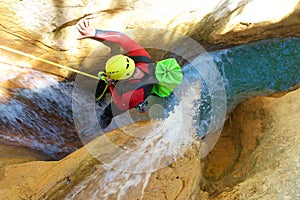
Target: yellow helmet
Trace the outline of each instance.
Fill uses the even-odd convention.
[[[110,76],[111,79],[118,80],[123,80],[129,78],[133,75],[135,69],[135,65],[134,61],[130,57],[122,55],[116,55],[112,57],[106,62],[106,70],[105,74],[109,76]]]

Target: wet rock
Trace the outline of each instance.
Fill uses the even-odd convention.
[[[249,2],[245,0],[213,2],[190,0],[180,4],[170,0],[152,2],[147,0],[131,1],[36,1],[7,0],[0,3],[1,14],[0,19],[1,24],[0,28],[1,44],[67,66],[77,68],[84,62],[91,62],[85,58],[92,53],[91,59],[105,60],[111,51],[106,45],[90,40],[76,41],[77,32],[74,26],[77,21],[85,17],[90,17],[95,27],[132,33],[136,30],[154,30],[151,37],[156,38],[160,32],[158,28],[175,31],[183,35],[189,36],[211,50],[262,39],[283,36],[299,36],[299,2],[295,0],[261,1],[257,0]],[[201,168],[197,150],[190,148],[183,157],[152,174],[144,192],[144,199],[235,199],[296,199],[300,188],[295,184],[299,179],[298,161],[299,151],[299,90],[278,98],[263,97],[251,99],[241,104],[231,116],[226,124],[219,142],[204,162],[206,167]],[[0,196],[4,199],[62,199],[75,187],[94,172],[102,169],[101,163],[91,155],[84,147],[61,160],[48,162],[44,161],[28,162],[43,158],[32,157],[20,158],[13,152],[8,163],[7,158],[1,158],[0,175]],[[64,77],[70,76],[69,72],[1,49],[1,62],[8,60],[8,64],[19,62],[22,67],[26,66]],[[21,77],[1,82],[1,94],[6,95],[3,99],[13,95],[10,90],[16,87],[24,87],[15,81]],[[113,130],[109,135],[121,145],[129,141],[131,137],[125,137]],[[150,46],[149,32],[145,31],[143,34],[133,35],[138,42]],[[110,149],[102,145],[103,136],[93,142],[99,153],[105,155]],[[173,43],[177,38],[169,35],[160,40],[162,44]],[[141,196],[141,189],[129,194]],[[261,4],[266,1],[268,5]],[[171,11],[166,13],[166,8]]]
[[[185,154],[175,162],[170,163],[152,174],[144,191],[143,199],[249,199],[272,199],[297,198],[299,189],[296,183],[299,178],[299,171],[297,167],[299,163],[298,157],[299,153],[299,112],[295,112],[299,109],[298,101],[300,94],[300,89],[277,98],[271,97],[259,97],[250,99],[240,104],[232,114],[226,125],[218,143],[210,154],[202,161],[204,168],[200,162],[198,149],[194,147],[187,150]],[[79,185],[87,177],[96,172],[105,171],[101,163],[93,156],[84,147],[59,161],[43,162],[29,162],[21,164],[7,165],[1,169],[3,177],[0,181],[1,197],[13,199],[27,198],[38,199],[62,199],[75,187]],[[132,141],[132,136],[125,135],[117,130],[106,135],[120,147]],[[92,147],[102,155],[108,155],[111,150],[105,143],[106,138],[100,137],[91,143],[88,149]],[[140,198],[142,191],[140,187],[130,189],[126,197]],[[148,122],[139,124],[144,128],[152,124]],[[88,199],[88,191],[81,196]],[[92,184],[89,188],[98,187],[98,184]]]
[[[59,161],[53,161],[45,162],[41,161],[35,162],[27,162],[22,164],[12,165],[7,165],[2,168],[3,177],[0,181],[1,197],[12,199],[28,198],[37,199],[61,199],[67,195],[74,187],[79,186],[82,181],[89,176],[93,177],[97,177],[105,176],[105,169],[98,157],[104,157],[114,151],[114,147],[107,145],[107,139],[116,142],[114,145],[121,146],[132,141],[133,137],[123,134],[120,130],[116,130],[109,133],[105,136],[100,137],[91,142],[88,146],[82,148],[63,159]],[[200,190],[201,168],[198,149],[194,147],[187,150],[184,156],[167,166],[162,168],[151,175],[149,183],[143,192],[140,187],[136,188],[130,188],[125,197],[129,199],[136,199],[144,196],[144,199],[156,199],[163,196],[166,199],[192,199],[200,196],[207,197],[206,193]],[[99,188],[99,182],[89,184],[88,188],[83,191],[81,196],[88,200],[94,193],[90,194],[87,190],[93,190]],[[138,123],[143,127],[151,126],[150,122]],[[86,149],[94,149],[93,155]],[[94,156],[97,153],[97,158]],[[80,197],[76,196],[77,200]]]
[[[300,116],[298,111],[300,107],[298,102],[300,91],[299,89],[277,98],[271,97],[258,97],[250,99],[240,104],[231,115],[216,146],[204,161],[204,175],[208,181],[206,191],[209,191],[211,199],[297,199],[299,196],[299,185],[295,184],[299,178],[299,170],[296,165],[299,165],[299,148],[300,142],[298,133],[300,129],[299,123]]]
[[[195,149],[192,148],[186,152],[184,157],[173,163],[169,166],[157,171],[152,174],[148,184],[144,192],[145,193],[143,199],[203,199],[207,199],[207,193],[200,190],[200,185],[199,185],[202,178],[201,171],[202,171],[200,162],[199,157],[199,152]]]

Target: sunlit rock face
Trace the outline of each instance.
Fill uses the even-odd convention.
[[[299,36],[299,27],[300,5],[299,0],[288,0],[290,1],[278,0],[275,1],[267,0],[260,1],[258,0],[247,2],[241,5],[241,1],[233,12],[229,12],[223,19],[227,19],[222,22],[219,22],[220,27],[212,34],[210,34],[209,41],[215,44],[241,44],[256,40],[281,36]],[[231,2],[231,6],[235,5]]]
[[[1,13],[0,20],[1,24],[0,29],[1,44],[66,66],[79,69],[89,56],[92,60],[101,59],[106,60],[112,50],[108,46],[93,40],[77,40],[78,33],[74,25],[82,18],[90,18],[92,25],[100,29],[114,30],[127,33],[139,42],[145,46],[151,47],[153,40],[159,40],[159,44],[169,44],[175,41],[179,35],[187,35],[199,42],[208,49],[214,49],[261,39],[280,36],[299,36],[299,0],[281,0],[273,1],[269,0],[261,1],[257,0],[249,2],[245,0],[229,1],[223,0],[219,1],[189,0],[182,2],[175,2],[170,0],[162,1],[150,1],[146,0],[132,1],[87,1],[83,0],[61,1],[40,1],[36,0],[30,1],[9,0],[0,2]],[[64,77],[71,75],[69,71],[20,55],[9,52],[0,48],[1,55],[0,59],[1,71],[9,65],[19,66],[23,68],[32,68],[58,75]],[[12,95],[10,89],[18,87],[20,81],[15,79],[7,81],[1,81],[0,101],[4,101]],[[174,31],[177,35],[170,34],[165,37],[158,36],[163,30]],[[30,84],[25,86],[30,88]]]
[[[182,2],[175,2],[170,0],[162,1],[150,1],[146,0],[132,1],[83,1],[78,0],[66,1],[40,1],[36,0],[30,1],[9,0],[0,2],[1,13],[0,20],[1,24],[0,29],[1,44],[60,64],[78,69],[88,56],[92,59],[102,58],[106,60],[111,49],[101,43],[93,40],[77,40],[78,33],[74,26],[81,18],[91,18],[91,24],[100,29],[116,30],[127,33],[131,33],[142,29],[151,30],[151,39],[149,35],[149,31],[145,31],[140,34],[130,34],[139,42],[148,46],[156,39],[155,34],[160,33],[160,29],[174,31],[183,35],[187,35],[209,48],[220,48],[220,46],[214,46],[210,44],[223,45],[234,45],[260,39],[281,36],[299,36],[299,2],[295,0],[279,0],[275,1],[267,0],[262,1],[256,0],[252,1],[240,0],[233,1],[221,0],[217,1],[189,0]],[[0,79],[0,101],[4,102],[13,95],[11,89],[22,87],[34,88],[34,84],[24,83],[24,76],[30,72],[30,68],[38,69],[65,77],[69,75],[68,71],[13,53],[0,49],[0,68],[2,77]],[[159,37],[159,43],[168,44],[176,41],[176,37],[169,35],[163,38]],[[98,53],[90,55],[96,48]]]
[[[223,130],[222,134],[216,146],[205,160],[205,168],[203,172],[209,183],[206,190],[210,193],[211,199],[297,199],[299,195],[299,185],[295,184],[299,178],[299,150],[300,141],[299,132],[300,128],[299,105],[299,101],[300,89],[299,89],[278,98],[270,97],[258,97],[247,100],[239,105],[231,115]]]
[[[123,32],[130,32],[141,29],[149,29],[156,33],[161,29],[175,31],[183,35],[187,35],[204,44],[233,45],[270,37],[282,36],[299,35],[299,4],[297,0],[281,0],[273,1],[269,0],[261,1],[257,0],[253,1],[241,0],[231,1],[223,0],[219,1],[191,0],[175,2],[171,0],[161,1],[150,1],[146,0],[132,1],[88,1],[82,0],[62,1],[58,0],[50,1],[40,1],[36,0],[30,1],[9,0],[0,2],[1,14],[0,18],[1,24],[0,28],[1,44],[68,66],[77,68],[88,54],[101,44],[92,40],[77,41],[77,31],[74,26],[81,18],[91,18],[92,25],[100,29],[116,30]],[[11,55],[16,60],[27,61],[33,66],[64,76],[68,75],[67,71],[21,56]],[[140,43],[148,40],[148,34],[141,34],[136,38]],[[177,38],[168,37],[161,39],[162,43],[174,42]],[[103,51],[98,56],[105,56],[109,53],[109,49],[102,46]],[[1,50],[2,55],[9,53]],[[209,47],[212,45],[203,45]]]
[[[162,30],[171,30],[183,35],[187,35],[210,49],[215,49],[261,39],[280,36],[299,36],[299,2],[295,0],[262,1],[258,0],[249,1],[245,0],[228,1],[224,0],[213,1],[197,0],[188,0],[176,3],[172,0],[160,1],[141,0],[137,1],[96,1],[78,0],[66,1],[9,0],[0,2],[1,13],[0,20],[0,30],[1,44],[70,67],[79,68],[80,64],[98,48],[98,53],[93,58],[107,58],[111,50],[105,45],[93,40],[76,40],[78,33],[74,26],[81,18],[90,18],[92,25],[100,29],[115,30],[131,34],[137,30],[151,30],[152,38]],[[294,191],[290,184],[297,181],[297,171],[292,169],[298,164],[294,162],[299,154],[297,131],[299,127],[299,117],[294,110],[298,110],[299,91],[294,99],[287,98],[255,100],[242,104],[246,108],[237,110],[232,116],[243,116],[249,123],[239,120],[228,121],[223,133],[225,137],[234,132],[231,128],[242,128],[244,135],[240,134],[236,141],[228,141],[228,151],[220,156],[214,152],[210,155],[204,172],[207,179],[211,182],[215,181],[220,187],[216,193],[211,191],[216,189],[203,182],[201,189],[199,184],[202,174],[199,158],[196,150],[187,151],[184,156],[170,166],[161,169],[153,174],[144,192],[145,199],[158,199],[163,197],[189,199],[207,199],[208,193],[217,199],[250,198],[255,191],[259,195],[265,195],[265,199],[276,199],[276,197],[289,197],[281,188],[283,180],[288,180],[286,191]],[[0,196],[15,199],[25,198],[48,199],[61,199],[66,196],[68,192],[96,170],[100,163],[95,159],[83,148],[60,161],[52,162],[34,162],[17,165],[10,165],[3,168],[0,162]],[[1,49],[0,103],[12,97],[14,88],[35,88],[40,86],[25,76],[32,72],[31,68],[65,77],[70,75],[68,71],[22,56]],[[148,31],[141,34],[132,34],[138,42],[148,45],[152,43]],[[39,159],[35,154],[29,154],[33,157],[22,159],[17,159],[10,157],[9,163],[17,163]],[[176,37],[169,36],[160,39],[162,44],[167,44],[176,41]],[[216,146],[216,151],[224,152],[224,142],[221,146]],[[262,124],[273,124],[262,131]],[[100,153],[106,153],[110,149],[100,149]],[[268,117],[264,119],[261,113],[269,113]],[[240,160],[239,164],[227,161],[235,161]],[[258,106],[262,112],[257,113]],[[276,158],[274,166],[272,158]],[[287,138],[286,132],[292,137]],[[231,143],[240,145],[234,147]],[[253,170],[248,174],[249,168]],[[228,183],[231,188],[227,190]],[[205,192],[199,190],[206,188]]]

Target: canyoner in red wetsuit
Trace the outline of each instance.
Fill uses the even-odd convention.
[[[148,52],[137,43],[126,35],[122,33],[114,31],[105,31],[96,29],[91,27],[88,20],[84,20],[77,23],[77,28],[81,35],[78,39],[90,38],[102,41],[107,41],[119,44],[124,50],[128,52],[128,56],[122,55],[116,55],[112,57],[106,62],[105,71],[98,74],[100,80],[97,87],[95,96],[97,100],[101,99],[107,86],[111,94],[113,102],[108,105],[101,116],[101,127],[106,128],[111,122],[112,118],[120,114],[133,108],[137,108],[138,112],[145,112],[145,107],[147,104],[146,98],[150,95],[153,86],[157,81],[154,75],[154,65]]]

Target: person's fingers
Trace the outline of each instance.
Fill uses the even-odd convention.
[[[82,29],[79,23],[77,23],[75,27],[79,30],[83,30]]]
[[[82,34],[86,34],[85,33],[84,29],[81,28],[83,27],[77,26],[76,25],[77,30]]]
[[[83,23],[86,29],[88,26],[88,20],[84,20]]]
[[[93,34],[92,31],[92,29],[91,29],[89,20],[85,19],[83,19],[79,21],[76,25],[77,30],[80,32],[81,36],[77,37],[78,40],[86,38]]]
[[[86,38],[86,32],[79,23],[78,25],[77,23],[76,27],[79,32],[81,35],[76,38],[79,40]]]
[[[82,28],[79,23],[77,24],[75,25],[77,26],[75,26],[77,30],[81,32],[82,30]]]
[[[84,31],[85,29],[84,22],[81,22],[77,25],[79,25],[80,29]]]

